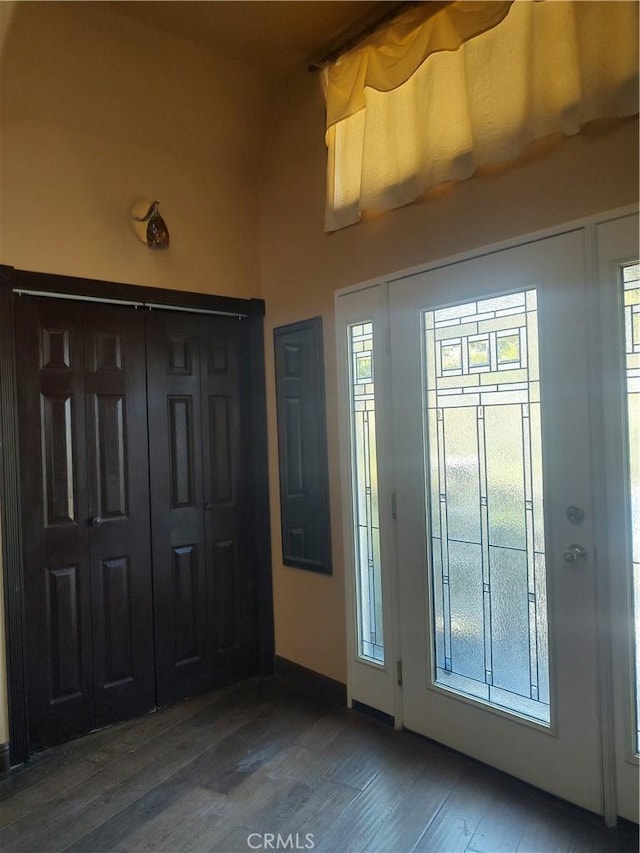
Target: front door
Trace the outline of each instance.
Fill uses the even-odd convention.
[[[24,551],[29,723],[32,748],[59,742],[87,730],[149,710],[155,706],[154,663],[149,535],[146,394],[143,318],[132,310],[21,296],[17,301],[16,323]]]
[[[597,662],[596,597],[588,371],[590,355],[583,232],[577,231],[400,279],[390,284],[392,382],[396,470],[400,631],[405,726],[596,812],[602,812]]]

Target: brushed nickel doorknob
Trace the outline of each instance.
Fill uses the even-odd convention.
[[[574,563],[585,562],[587,559],[587,552],[584,547],[578,544],[571,544],[568,549],[564,551],[563,557],[565,562],[570,563]]]

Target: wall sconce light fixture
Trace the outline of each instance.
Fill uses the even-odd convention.
[[[158,209],[159,201],[149,202],[145,200],[141,200],[132,207],[131,216],[136,234],[150,249],[168,249],[170,240],[168,228]]]

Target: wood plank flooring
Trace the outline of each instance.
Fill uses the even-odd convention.
[[[35,756],[27,765],[0,780],[0,851],[35,853],[125,851],[160,853],[302,849],[340,853],[347,851],[453,853],[457,851],[541,853],[545,851],[637,851],[637,835],[629,829],[607,831],[599,819],[436,744],[406,732],[398,732],[357,712],[324,707],[279,679],[253,679],[127,723],[107,729]]]

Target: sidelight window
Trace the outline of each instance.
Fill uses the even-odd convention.
[[[624,297],[625,365],[628,442],[628,476],[632,563],[633,567],[633,597],[635,645],[635,751],[640,754],[640,711],[639,707],[640,695],[640,264],[636,263],[622,267],[623,293]]]
[[[377,663],[384,663],[384,649],[378,487],[376,444],[376,415],[374,381],[373,338],[373,323],[366,322],[348,326],[350,374],[350,404],[351,460],[354,503],[354,541],[356,576],[357,648],[359,657]]]

